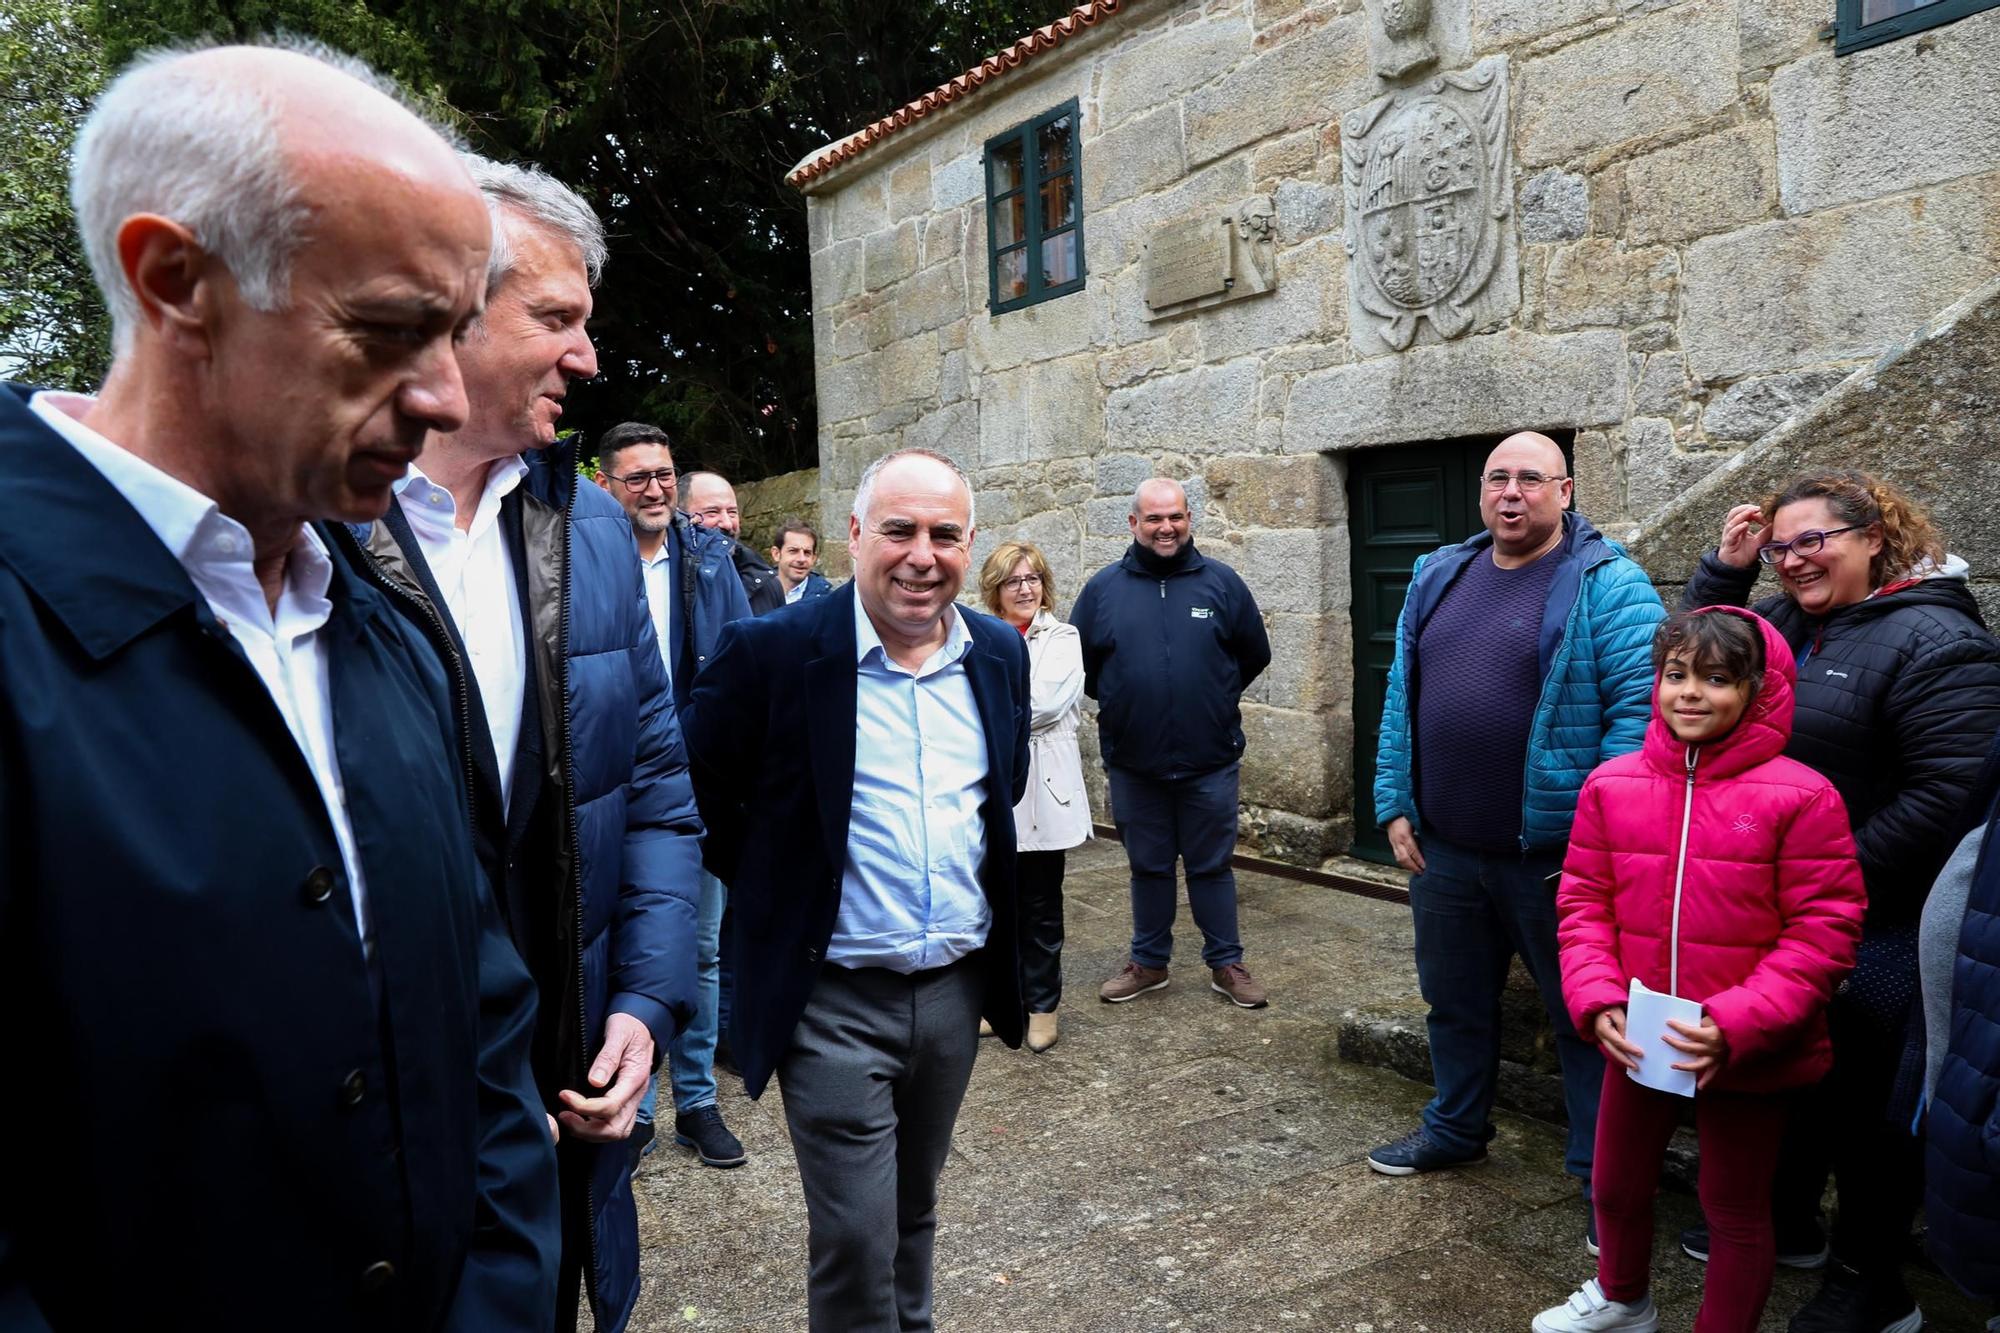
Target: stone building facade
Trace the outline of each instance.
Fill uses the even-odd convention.
[[[977,484],[980,549],[1022,535],[1048,552],[1065,606],[1087,574],[1122,553],[1130,491],[1156,471],[1187,479],[1202,546],[1243,573],[1267,614],[1277,660],[1246,697],[1245,840],[1257,851],[1310,865],[1343,852],[1373,824],[1362,782],[1374,743],[1368,702],[1412,550],[1466,534],[1465,460],[1512,428],[1545,428],[1571,444],[1578,508],[1613,535],[1634,537],[1656,580],[1676,583],[1732,498],[1751,498],[1751,445],[1830,399],[1867,391],[1875,363],[2000,271],[2000,11],[1982,13],[1844,57],[1821,36],[1832,0],[1097,0],[899,113],[804,160],[790,178],[809,198],[820,425],[820,512],[842,516],[865,463],[894,446],[929,445],[961,461]],[[1073,293],[993,314],[987,144],[1072,102],[1084,279]],[[1931,464],[1990,460],[2000,389],[1974,384],[1932,419]],[[1904,444],[1848,436],[1856,460],[1906,470],[1920,495],[1945,475]],[[1953,545],[1993,546],[1985,515],[1967,511]]]

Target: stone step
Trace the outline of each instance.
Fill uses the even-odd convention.
[[[1343,1061],[1390,1070],[1417,1083],[1432,1084],[1432,1074],[1423,1007],[1420,1001],[1414,1004],[1357,1006],[1341,1012],[1337,1038],[1338,1055]],[[1501,1108],[1554,1124],[1566,1124],[1560,1079],[1553,1068],[1502,1056],[1495,1100]],[[1697,1151],[1690,1103],[1689,1116],[1670,1142],[1662,1181],[1691,1194],[1695,1187]]]

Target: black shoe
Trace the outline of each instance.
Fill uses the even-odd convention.
[[[1367,1157],[1367,1165],[1378,1173],[1395,1176],[1400,1176],[1484,1162],[1487,1154],[1483,1146],[1471,1155],[1454,1155],[1436,1143],[1423,1128],[1418,1128],[1400,1139],[1376,1148]]]
[[[703,1164],[726,1169],[742,1165],[748,1158],[741,1142],[727,1129],[716,1106],[708,1105],[686,1114],[677,1114],[675,1120],[675,1138],[677,1143],[694,1148]]]
[[[1921,1333],[1924,1323],[1922,1312],[1899,1277],[1868,1278],[1844,1263],[1836,1261],[1829,1266],[1820,1291],[1788,1323],[1788,1333]]]
[[[651,1152],[655,1146],[656,1127],[652,1121],[636,1121],[630,1135],[626,1141],[630,1172],[636,1173],[643,1157]]]
[[[1831,1254],[1824,1233],[1816,1221],[1809,1221],[1795,1226],[1779,1225],[1776,1236],[1776,1264],[1806,1271],[1825,1267]],[[1711,1241],[1708,1225],[1703,1221],[1682,1231],[1680,1241],[1683,1252],[1690,1257],[1704,1263],[1708,1261]]]

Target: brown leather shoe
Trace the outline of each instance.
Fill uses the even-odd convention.
[[[1166,968],[1150,968],[1129,961],[1120,972],[1100,987],[1100,999],[1108,1003],[1123,1003],[1145,993],[1163,988],[1168,984],[1169,974]]]
[[[1028,1014],[1028,1022],[1025,1044],[1029,1050],[1037,1054],[1045,1052],[1058,1041],[1058,1020],[1056,1012]]]
[[[1269,1001],[1265,988],[1255,980],[1240,962],[1212,970],[1212,989],[1227,996],[1236,1006],[1253,1009],[1265,1007]]]

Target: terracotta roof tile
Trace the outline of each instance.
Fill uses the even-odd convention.
[[[851,159],[935,110],[945,107],[1040,54],[1082,34],[1089,27],[1116,14],[1130,0],[1088,0],[1057,21],[1036,30],[968,70],[877,121],[809,156],[786,176],[787,183],[799,188],[841,163]]]

